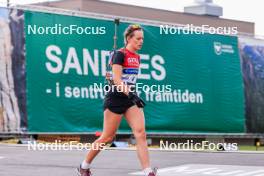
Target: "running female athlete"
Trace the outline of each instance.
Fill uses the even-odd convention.
[[[110,61],[111,71],[106,74],[110,86],[115,84],[115,88],[107,93],[104,100],[104,122],[102,135],[93,143],[93,146],[101,146],[101,144],[105,144],[111,142],[115,136],[123,116],[124,116],[132,130],[136,140],[137,153],[143,170],[146,176],[156,176],[156,169],[151,169],[150,164],[149,155],[146,138],[145,125],[145,120],[143,110],[145,104],[143,101],[135,92],[131,91],[136,82],[138,72],[140,63],[140,58],[136,51],[140,50],[143,44],[143,29],[138,25],[129,25],[124,33],[124,37],[125,47],[117,51],[115,51]],[[92,161],[100,151],[98,147],[97,149],[91,149],[78,169],[79,176],[91,176],[90,166]]]

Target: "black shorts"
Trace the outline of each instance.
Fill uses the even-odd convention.
[[[110,92],[106,94],[104,101],[104,106],[103,104],[104,110],[108,109],[112,112],[119,114],[124,114],[127,110],[128,109],[134,105],[135,105],[132,101],[128,99],[128,96],[121,92]]]

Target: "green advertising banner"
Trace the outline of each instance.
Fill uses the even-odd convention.
[[[208,133],[212,132],[231,133],[244,132],[245,119],[244,114],[244,101],[242,77],[236,37],[220,35],[185,33],[181,31],[176,31],[171,28],[158,26],[144,25],[144,47],[139,52],[141,59],[140,73],[138,82],[142,87],[148,85],[161,90],[157,92],[151,91],[140,91],[140,96],[146,101],[147,105],[144,109],[145,113],[147,131],[162,133],[187,132]],[[28,125],[29,132],[91,132],[102,129],[103,115],[103,93],[94,86],[103,84],[110,51],[113,45],[114,25],[112,20],[106,20],[26,11],[25,17],[27,97]],[[118,33],[118,46],[123,47],[123,40],[122,33],[129,24],[121,22]],[[128,132],[129,128],[124,120],[119,128],[120,132]],[[162,91],[164,87],[171,90],[166,92]]]

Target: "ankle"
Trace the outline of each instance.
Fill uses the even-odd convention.
[[[82,164],[81,162],[81,168],[84,169],[90,169],[90,162],[89,164],[86,160],[83,160]]]
[[[154,171],[149,167],[148,167],[144,169],[143,170],[143,171],[145,175],[146,176],[147,176],[152,172]]]

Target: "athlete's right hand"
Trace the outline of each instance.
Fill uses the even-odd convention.
[[[146,105],[144,101],[134,92],[129,92],[128,97],[132,102],[140,108],[144,108],[145,104]]]

